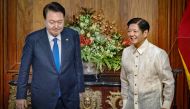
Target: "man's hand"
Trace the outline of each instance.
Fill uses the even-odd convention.
[[[17,99],[16,102],[16,109],[26,109],[27,107],[27,103],[26,99]]]

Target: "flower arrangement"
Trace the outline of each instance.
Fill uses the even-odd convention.
[[[78,31],[80,35],[81,55],[83,61],[85,62],[89,62],[95,64],[96,68],[101,72],[102,72],[106,69],[116,71],[120,70],[121,57],[122,51],[125,46],[129,44],[128,40],[124,40],[117,30],[114,24],[107,21],[104,18],[103,12],[101,11],[97,13],[90,8],[91,9],[85,8],[81,8],[79,15],[73,15],[68,24],[68,27],[72,28],[77,31]]]

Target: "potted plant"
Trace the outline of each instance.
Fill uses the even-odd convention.
[[[123,50],[125,46],[129,44],[129,41],[123,38],[119,32],[117,30],[115,25],[104,19],[103,12],[101,11],[98,13],[94,13],[96,12],[91,9],[85,8],[81,8],[81,12],[77,15],[73,15],[73,16],[70,20],[67,26],[79,32],[80,36],[81,52],[81,56],[84,63],[85,64],[90,65],[90,67],[94,68],[99,71],[96,71],[92,70],[92,72],[101,73],[103,73],[105,69],[110,70],[116,71],[120,70],[121,66],[120,67],[122,51]]]

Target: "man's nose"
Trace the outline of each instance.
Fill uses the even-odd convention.
[[[128,36],[133,36],[134,34],[134,32],[130,32],[129,31]]]
[[[59,26],[58,22],[56,22],[54,26],[56,27],[54,28],[58,28]]]

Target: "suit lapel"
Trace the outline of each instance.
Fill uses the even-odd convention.
[[[64,67],[64,58],[67,58],[65,56],[67,52],[68,47],[69,47],[67,43],[69,43],[70,39],[70,34],[68,34],[68,32],[63,30],[63,32],[61,34],[61,48],[62,46],[61,51],[61,70],[60,70],[61,72]]]

